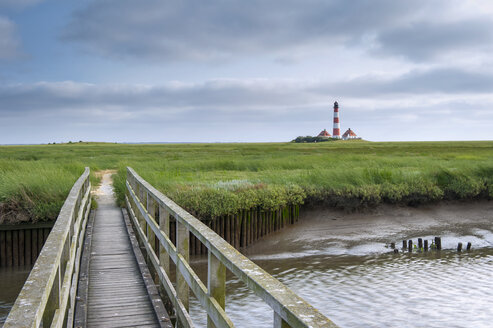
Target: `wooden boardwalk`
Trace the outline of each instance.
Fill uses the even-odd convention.
[[[114,196],[111,189],[106,186],[103,181],[103,191],[97,195],[98,207],[93,224],[88,231],[90,255],[83,257],[82,267],[88,259],[87,282],[79,284],[79,298],[86,299],[85,313],[82,320],[77,322],[77,318],[81,318],[81,314],[76,312],[76,326],[101,327],[170,327],[170,322],[162,303],[157,297],[157,291],[148,272],[134,236],[130,237],[127,231],[127,226],[121,211],[115,204]],[[136,247],[138,254],[134,254]]]
[[[177,325],[181,327],[193,327],[193,321],[188,311],[190,290],[207,314],[207,327],[235,327],[225,311],[227,270],[239,279],[257,296],[269,305],[274,313],[274,327],[293,327],[336,328],[335,324],[299,296],[247,258],[208,226],[183,209],[144,180],[131,168],[127,167],[126,193],[125,198],[126,208],[122,211],[116,206],[110,172],[104,174],[102,184],[96,193],[98,209],[91,212],[91,198],[90,170],[86,167],[83,173],[75,183],[62,207],[57,220],[39,256],[4,325],[5,328],[29,327],[152,327],[173,328],[147,264],[151,267],[165,293]],[[207,248],[208,258],[207,282],[202,281],[189,264],[191,234]],[[171,260],[176,268],[176,283],[170,282],[169,275]],[[148,264],[143,258],[133,227],[146,254]],[[173,229],[176,242],[172,241],[170,231],[172,217],[175,224]],[[265,221],[276,222],[276,217],[264,216]],[[251,216],[242,216],[242,222]]]

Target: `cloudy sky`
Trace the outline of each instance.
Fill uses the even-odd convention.
[[[0,0],[0,144],[63,142],[70,140],[132,142],[237,142],[288,141],[299,135],[313,135],[325,128],[332,132],[332,103],[337,100],[340,105],[342,131],[350,128],[367,140],[476,140],[493,139],[493,2],[489,0],[351,0],[183,0],[97,0],[64,1],[60,0]]]

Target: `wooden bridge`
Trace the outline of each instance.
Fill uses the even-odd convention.
[[[71,190],[61,210],[58,218],[32,270],[5,323],[4,328],[18,327],[194,327],[193,319],[189,313],[189,295],[191,290],[207,314],[207,327],[235,327],[225,311],[226,291],[226,275],[227,269],[242,281],[273,310],[274,327],[336,327],[335,324],[277,280],[248,259],[206,225],[180,207],[144,180],[131,168],[127,169],[126,194],[126,210],[117,208],[112,193],[98,196],[98,209],[91,212],[90,173],[87,167]],[[202,282],[189,264],[190,246],[190,236],[201,242],[207,248],[208,264],[207,282]]]

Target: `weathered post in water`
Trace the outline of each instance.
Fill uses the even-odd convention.
[[[460,252],[462,251],[462,244],[463,243],[459,242],[457,247],[457,251]]]
[[[435,243],[437,250],[441,250],[442,246],[441,248],[442,245],[441,244],[441,238],[439,237],[435,237]]]
[[[468,251],[471,250],[472,245],[470,241],[469,243],[468,241],[467,248]]]
[[[413,243],[412,240],[409,240],[408,243],[408,251],[411,252],[412,252]]]
[[[420,251],[423,247],[423,242],[422,238],[418,238],[418,247]]]
[[[407,248],[407,244],[406,240],[403,240],[402,244],[403,244],[402,248],[405,249]]]
[[[424,251],[428,251],[428,240],[425,240],[424,243]]]

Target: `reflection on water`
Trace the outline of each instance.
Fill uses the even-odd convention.
[[[0,327],[2,326],[11,308],[14,303],[16,298],[29,274],[31,267],[17,267],[15,268],[0,268]]]
[[[487,248],[468,253],[441,252],[441,254],[409,254],[369,256],[319,256],[306,258],[257,261],[259,265],[284,283],[341,327],[490,327],[493,319],[493,249]],[[253,294],[238,279],[228,280],[227,291],[226,310],[237,327],[272,327],[272,310]],[[200,311],[196,300],[192,305],[194,317],[201,318],[197,323],[201,326],[206,327],[205,314]]]
[[[247,256],[302,297],[341,327],[492,327],[493,317],[493,219],[492,202],[471,209],[463,206],[436,208],[432,211],[405,209],[406,215],[387,217],[382,214],[346,217],[315,214],[298,225],[285,229],[266,238],[247,250]],[[226,311],[237,327],[272,327],[273,311],[259,298],[252,294],[245,285],[233,276],[228,276]],[[402,239],[422,237],[428,239],[441,235],[445,250],[438,252],[393,254],[384,244],[395,241],[399,245]],[[206,327],[206,316],[195,299],[191,301],[191,315],[199,327]],[[207,266],[205,259],[196,259],[194,267],[205,280]],[[458,253],[454,251],[459,241],[465,245],[469,240],[473,245],[473,251]]]

